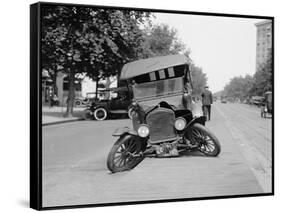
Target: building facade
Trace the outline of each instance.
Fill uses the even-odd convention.
[[[259,22],[254,25],[257,27],[257,31],[256,50],[256,70],[258,70],[261,65],[266,62],[267,58],[272,47],[272,22],[271,20],[267,20],[265,21]]]

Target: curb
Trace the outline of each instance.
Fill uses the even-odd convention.
[[[46,126],[60,124],[73,122],[78,121],[85,120],[82,118],[79,118],[75,119],[68,120],[56,121],[47,123],[43,123],[42,126]]]

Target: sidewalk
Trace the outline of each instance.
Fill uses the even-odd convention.
[[[82,113],[85,108],[84,107],[74,108],[73,107],[74,114],[73,112],[74,116],[72,117],[64,117],[64,115],[66,111],[66,107],[59,107],[55,106],[50,108],[49,106],[42,106],[42,124],[43,126],[48,125],[63,123],[67,122],[71,122],[79,120],[82,120]]]

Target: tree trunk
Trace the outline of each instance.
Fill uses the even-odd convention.
[[[57,71],[54,71],[53,77],[52,81],[53,79],[53,88],[54,94],[58,95],[58,94],[57,91],[58,93],[57,89],[58,91],[57,86]]]
[[[98,100],[98,87],[99,79],[100,78],[96,77],[96,89],[95,100]]]
[[[110,81],[110,77],[107,77],[106,80],[105,86],[106,90],[108,90],[110,86],[111,82]],[[108,92],[106,92],[105,97],[105,98],[107,101],[110,97],[110,93]]]
[[[73,108],[74,104],[75,90],[75,74],[74,70],[71,70],[70,68],[69,75],[69,90],[68,94],[67,109],[65,116],[66,117],[73,117]]]

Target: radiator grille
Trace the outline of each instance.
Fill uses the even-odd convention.
[[[164,108],[157,108],[147,115],[146,120],[150,130],[150,142],[153,143],[158,143],[164,141],[172,140],[178,137],[174,128],[175,116],[174,112],[170,109]]]

